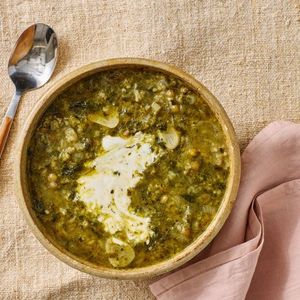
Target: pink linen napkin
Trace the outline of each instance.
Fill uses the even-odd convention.
[[[187,300],[192,299],[203,299],[207,300],[222,299],[262,299],[267,300],[286,299],[300,299],[300,125],[289,122],[276,122],[269,125],[258,134],[248,146],[242,156],[242,175],[240,188],[234,208],[224,227],[210,245],[194,259],[192,264],[170,274],[154,283],[149,287],[158,300],[169,299]]]

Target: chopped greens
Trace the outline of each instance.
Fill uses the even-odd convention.
[[[28,153],[27,173],[32,196],[32,207],[46,229],[56,242],[73,254],[97,265],[115,268],[131,268],[148,266],[171,257],[186,247],[204,231],[213,219],[225,193],[229,171],[228,154],[225,135],[216,117],[203,99],[179,79],[158,72],[135,68],[127,68],[101,72],[90,76],[72,85],[59,95],[47,110],[39,122],[32,137]],[[136,243],[128,238],[122,229],[116,230],[114,234],[108,233],[103,226],[103,206],[89,207],[77,194],[78,178],[97,172],[90,163],[106,151],[102,144],[103,137],[110,136],[120,142],[140,133],[153,137],[149,150],[157,157],[154,163],[148,164],[141,174],[133,174],[141,179],[125,193],[130,201],[129,212],[148,221],[152,232],[150,240],[144,242]],[[130,161],[137,154],[133,151],[143,151],[142,145],[126,147],[126,160]],[[117,181],[124,177],[124,171],[117,167],[112,171]],[[112,197],[117,197],[118,189],[110,188],[107,193]]]

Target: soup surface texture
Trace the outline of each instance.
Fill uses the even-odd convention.
[[[97,265],[118,268],[130,268],[148,266],[171,257],[190,244],[205,230],[212,220],[224,196],[229,172],[228,154],[225,135],[216,117],[203,99],[180,80],[172,76],[145,69],[128,68],[100,72],[73,84],[55,99],[38,123],[31,140],[28,155],[27,171],[33,209],[46,230],[55,242],[76,256]]]

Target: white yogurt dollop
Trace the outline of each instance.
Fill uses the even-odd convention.
[[[150,218],[137,216],[135,213],[129,211],[131,199],[128,193],[129,189],[135,187],[142,177],[147,167],[155,162],[160,155],[153,150],[154,136],[138,132],[134,136],[125,139],[120,137],[105,136],[102,140],[102,145],[105,152],[99,156],[90,163],[90,167],[96,169],[90,174],[82,176],[77,180],[78,186],[77,190],[79,199],[87,204],[90,209],[99,209],[98,219],[104,226],[104,230],[112,235],[119,231],[125,232],[128,241],[133,245],[144,242],[148,243],[153,233],[150,227]]]

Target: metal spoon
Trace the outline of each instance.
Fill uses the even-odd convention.
[[[44,85],[50,78],[53,73],[57,59],[57,50],[58,44],[56,35],[52,28],[45,24],[38,23],[30,26],[23,32],[17,41],[13,52],[9,60],[8,67],[8,73],[15,86],[16,90],[0,127],[0,159],[3,152],[16,111],[22,94],[29,90],[38,88]]]

